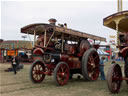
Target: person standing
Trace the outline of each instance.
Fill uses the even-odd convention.
[[[104,67],[104,63],[105,57],[102,57],[100,60],[100,76],[101,80],[105,80]]]
[[[14,56],[11,61],[12,61],[12,65],[14,73],[14,74],[18,73],[15,71],[17,71],[17,67],[19,62],[18,61],[17,57],[14,55]]]

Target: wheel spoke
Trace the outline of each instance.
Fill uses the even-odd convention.
[[[61,85],[65,85],[69,77],[69,70],[66,64],[65,63],[62,63],[58,64],[58,65],[56,69],[57,69],[55,72],[56,76],[55,74],[56,78],[55,78],[57,82],[57,84]]]
[[[97,54],[94,59],[94,61],[97,60],[98,56]]]
[[[36,65],[36,70],[38,70],[38,65]]]
[[[111,92],[115,93],[119,92],[122,80],[119,78],[122,78],[122,75],[120,66],[118,64],[115,64],[111,65],[111,67],[108,71],[108,77],[107,81],[108,79],[107,83],[108,81],[108,87],[109,85],[108,89],[109,88]]]
[[[93,63],[93,59],[91,55],[89,56],[89,60],[92,64]]]
[[[99,76],[99,62],[98,64],[99,60],[99,57],[96,51],[94,50],[90,51],[89,51],[87,55],[85,55],[87,59],[86,58],[85,63],[86,61],[88,62],[84,64],[86,64],[87,68],[87,71],[84,72],[87,74],[88,74],[88,76],[85,76],[85,80],[87,78],[89,80],[96,80]],[[88,72],[89,73],[87,73],[87,72]]]
[[[31,74],[31,78],[32,82],[37,83],[38,83],[44,80],[45,74],[42,72],[45,72],[45,68],[43,64],[41,63],[36,62],[35,64],[34,62],[32,69],[30,70],[32,70]]]
[[[96,63],[94,61],[94,57],[92,53],[91,56],[92,63]]]
[[[61,68],[61,72],[63,72],[63,67],[61,65],[60,70]]]
[[[88,61],[88,65],[91,65],[91,63],[92,62]]]

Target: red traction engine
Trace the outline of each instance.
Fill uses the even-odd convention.
[[[33,83],[39,83],[43,81],[46,75],[50,76],[53,75],[54,75],[54,79],[57,85],[65,85],[69,79],[69,77],[73,75],[74,74],[79,74],[83,75],[84,79],[87,80],[97,80],[97,79],[99,75],[99,57],[97,51],[96,52],[97,45],[90,45],[90,44],[87,39],[90,38],[97,40],[101,40],[105,41],[105,38],[103,38],[96,36],[84,33],[74,30],[63,27],[55,26],[55,19],[50,19],[50,24],[46,24],[42,23],[38,24],[33,24],[23,27],[21,30],[22,33],[34,34],[36,39],[36,35],[38,35],[36,42],[34,44],[35,46],[32,51],[33,55],[34,61],[30,69],[30,78]]]
[[[119,35],[120,45],[118,46],[119,50],[120,50],[118,55],[120,56],[118,57],[123,57],[124,59],[125,64],[124,67],[124,73],[125,77],[123,77],[123,76],[120,65],[118,64],[114,61],[112,65],[110,67],[107,74],[107,82],[109,90],[113,93],[118,93],[120,89],[122,81],[125,80],[126,80],[127,85],[128,83],[128,33],[120,33]]]
[[[123,78],[122,70],[119,64],[117,64],[114,60],[112,63],[108,71],[107,76],[107,83],[109,90],[113,93],[118,93],[120,90],[121,85],[123,80],[126,80],[126,84],[128,85],[128,10],[126,11],[124,11],[113,14],[109,16],[104,19],[104,25],[111,28],[116,30],[117,32],[117,47],[119,50],[119,52],[118,56],[123,58],[124,60],[124,75],[125,75]]]

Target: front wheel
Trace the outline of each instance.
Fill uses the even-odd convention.
[[[114,64],[111,65],[108,71],[107,76],[107,83],[109,90],[113,93],[118,93],[120,89],[122,81],[122,74],[121,69],[119,65],[114,63]]]
[[[60,64],[59,62],[54,70],[54,79],[57,85],[61,85],[62,86],[66,84],[67,84],[68,79],[69,81],[69,77],[70,71],[69,73],[69,68],[68,64],[64,62],[60,62]]]
[[[39,83],[43,81],[45,77],[44,71],[45,73],[45,68],[44,64],[40,61],[35,61],[32,65],[30,69],[30,74],[29,72],[30,76],[30,80],[34,83]]]

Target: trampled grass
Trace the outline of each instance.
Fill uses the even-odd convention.
[[[15,75],[14,76],[13,72],[5,72],[4,70],[11,66],[11,64],[7,63],[2,63],[4,64],[0,64],[0,96],[128,96],[128,85],[127,85],[124,80],[121,87],[120,93],[116,94],[114,94],[110,93],[107,87],[106,81],[104,81],[100,80],[100,78],[96,81],[85,82],[83,79],[84,78],[79,79],[75,78],[78,76],[76,74],[73,79],[68,81],[68,84],[64,86],[59,87],[58,85],[57,87],[54,81],[53,76],[46,76],[45,80],[41,83],[37,84],[34,84],[30,81],[29,76],[29,72],[30,64],[27,65],[27,64],[24,65],[24,69],[23,69],[17,72],[19,73]],[[105,75],[107,72],[108,68],[111,63],[111,61],[105,63]],[[119,62],[123,69],[124,64],[122,63],[124,62]]]

